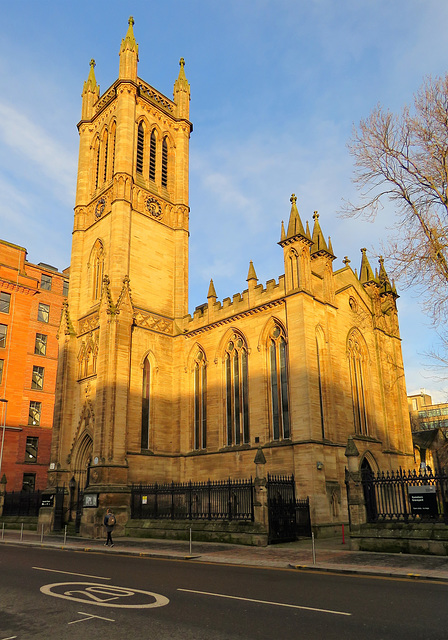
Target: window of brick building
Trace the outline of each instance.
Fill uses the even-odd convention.
[[[66,297],[68,296],[69,285],[69,281],[65,280],[63,282],[63,296]]]
[[[7,325],[0,324],[0,348],[6,348],[7,327]]]
[[[0,292],[0,312],[3,313],[9,313],[11,297],[11,295],[5,292]]]
[[[24,473],[23,476],[22,491],[33,492],[34,492],[35,488],[35,483],[36,475],[34,472],[33,474],[29,473]]]
[[[37,463],[38,447],[38,437],[32,437],[28,436],[26,440],[26,462],[33,463]]]
[[[35,344],[35,348],[34,353],[38,355],[42,355],[45,356],[46,354],[47,342],[47,337],[49,336],[39,333],[36,334]]]
[[[42,390],[43,389],[44,377],[44,367],[37,366],[33,366],[33,368],[31,388],[34,389]]]
[[[38,426],[40,425],[42,403],[35,401],[30,401],[28,423],[29,425]]]
[[[46,274],[42,274],[41,279],[41,289],[51,291],[52,285],[52,277]]]
[[[2,358],[0,361],[0,383],[1,385],[3,375],[4,361]]]
[[[46,304],[42,303],[39,303],[38,312],[38,320],[47,323],[49,322],[49,318],[50,306]]]

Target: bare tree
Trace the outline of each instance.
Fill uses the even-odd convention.
[[[397,116],[378,105],[366,119],[354,130],[349,149],[355,159],[354,182],[360,192],[359,204],[345,203],[343,214],[347,216],[364,216],[373,220],[385,200],[389,200],[394,206],[396,213],[393,236],[385,250],[393,275],[400,278],[402,285],[420,285],[426,305],[426,310],[436,322],[445,321],[448,308],[448,75],[433,81],[430,77],[422,86],[415,98],[412,110],[407,107]]]

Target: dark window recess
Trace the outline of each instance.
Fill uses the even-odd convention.
[[[34,389],[42,390],[43,389],[44,377],[44,368],[39,366],[33,366],[33,368],[31,388]]]
[[[0,324],[0,348],[6,348],[7,327],[7,325]]]
[[[38,426],[40,425],[41,413],[41,406],[42,406],[41,402],[30,401],[29,412],[28,423],[29,425]]]
[[[107,170],[108,150],[108,142],[107,138],[105,142],[104,161],[104,165],[103,182],[106,182],[107,176]]]
[[[49,318],[50,306],[46,304],[42,303],[39,303],[38,312],[38,320],[47,323],[49,322]]]
[[[3,313],[9,313],[11,297],[11,296],[12,295],[5,292],[0,292],[0,312]]]
[[[145,358],[143,370],[142,404],[141,438],[141,449],[148,449],[149,447],[150,414],[150,364],[147,358]]]
[[[69,281],[64,280],[63,283],[63,296],[66,297],[68,296],[69,285]]]
[[[42,274],[41,279],[41,289],[51,291],[52,287],[52,277],[46,274]]]
[[[96,170],[95,185],[95,189],[98,188],[99,176],[100,153],[100,145],[98,140],[97,156],[96,159]]]
[[[35,488],[35,484],[36,474],[32,474],[26,473],[28,474],[23,474],[23,478],[22,491],[30,492],[34,492]]]
[[[162,145],[162,164],[161,181],[163,187],[167,187],[168,179],[168,147],[166,137],[164,137]]]
[[[4,361],[2,358],[0,361],[0,383],[1,385],[3,375]]]
[[[143,125],[141,122],[138,127],[137,144],[136,172],[142,174],[143,172],[143,165],[144,143],[144,132]]]
[[[47,335],[42,334],[37,332],[36,336],[34,353],[38,355],[42,355],[45,356],[46,354],[47,342]]]
[[[156,166],[156,139],[154,129],[151,133],[150,142],[150,147],[149,170],[149,179],[155,180]]]
[[[35,463],[37,462],[38,448],[38,437],[32,437],[28,436],[26,440],[26,462]]]

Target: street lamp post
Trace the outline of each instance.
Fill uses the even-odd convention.
[[[0,398],[0,402],[3,403],[3,412],[2,437],[0,453],[0,479],[1,477],[2,462],[3,456],[4,442],[5,438],[6,424],[6,416],[7,404],[8,400],[4,398]]]

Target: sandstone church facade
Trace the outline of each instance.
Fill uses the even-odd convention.
[[[266,473],[295,475],[298,496],[310,496],[313,525],[324,525],[347,520],[344,474],[348,438],[352,436],[360,455],[359,462],[375,469],[408,468],[414,463],[396,305],[397,296],[381,261],[379,272],[374,273],[363,249],[359,276],[345,259],[343,268],[333,271],[333,247],[325,239],[316,213],[312,231],[303,223],[292,195],[288,224],[281,223],[280,246],[284,256],[284,276],[259,285],[254,267],[250,262],[245,291],[219,302],[211,281],[206,303],[188,315],[188,258],[189,216],[188,183],[190,123],[189,118],[190,89],[182,58],[172,101],[137,76],[138,48],[130,19],[128,31],[121,43],[118,80],[100,96],[93,61],[83,90],[78,173],[68,299],[63,309],[59,338],[59,362],[48,488],[75,480],[98,494],[97,526],[106,505],[114,505],[122,525],[129,516],[129,487],[134,483],[247,478],[256,474],[254,460],[261,447]]]

